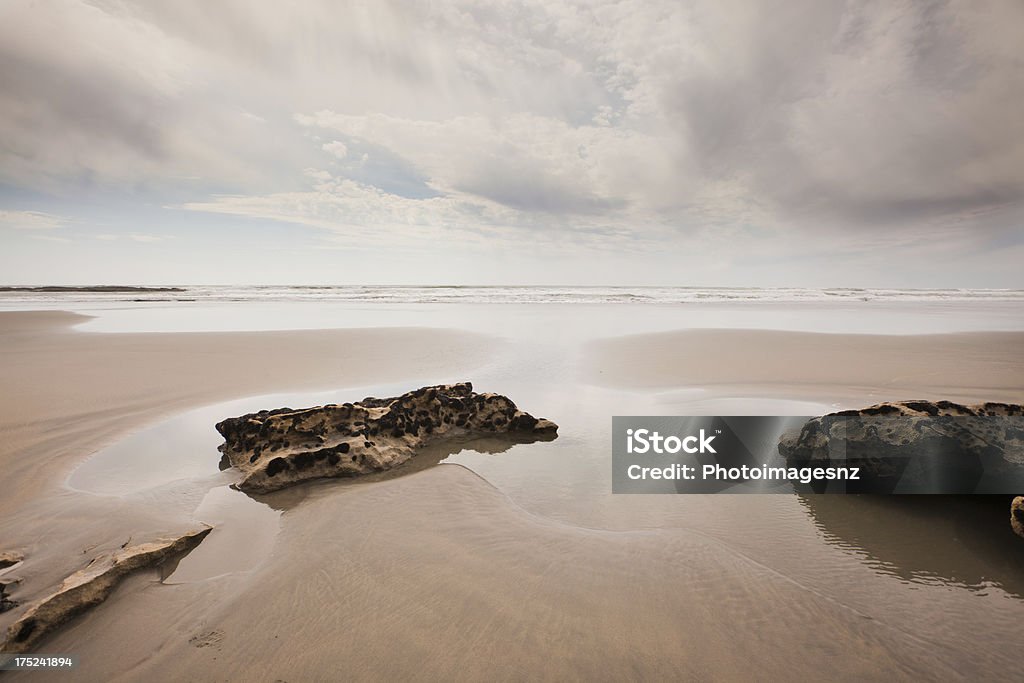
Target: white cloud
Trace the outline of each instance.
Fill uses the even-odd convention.
[[[303,224],[327,231],[333,243],[351,247],[374,246],[392,249],[430,249],[445,245],[461,248],[521,248],[526,244],[531,249],[580,248],[635,250],[642,245],[653,248],[666,231],[665,226],[648,226],[646,239],[640,240],[608,218],[597,216],[538,218],[533,212],[518,210],[484,198],[463,193],[452,193],[426,198],[409,198],[322,172],[322,177],[310,191],[276,193],[264,196],[221,196],[210,201],[189,203],[182,207],[188,210],[226,214]],[[569,230],[574,234],[573,240],[564,239]]]
[[[1023,241],[1019,220],[1024,194],[1024,79],[1016,30],[1024,20],[1024,4],[994,0],[923,3],[713,0],[675,1],[452,0],[440,2],[305,2],[296,6],[223,0],[214,12],[202,0],[138,4],[104,0],[50,4],[11,0],[0,25],[0,183],[44,193],[71,190],[134,202],[308,225],[344,244],[443,249],[450,240],[528,253],[538,243],[649,252],[653,243],[733,253],[736,260],[780,259],[786,250],[825,262],[825,244],[904,246],[913,240],[1014,244]],[[159,235],[121,236],[122,240],[155,241]],[[937,280],[949,272],[935,264]]]
[[[514,114],[497,118],[462,116],[436,121],[401,118],[380,114],[356,116],[325,111],[296,117],[304,125],[327,129],[390,150],[424,173],[433,188],[444,193],[467,193],[518,209],[557,213],[590,213],[605,211],[627,204],[645,208],[662,208],[681,199],[674,172],[673,141],[630,129],[588,125],[573,126],[561,120],[529,114]]]
[[[327,143],[322,146],[323,150],[328,152],[340,159],[344,159],[348,153],[348,149],[346,145],[339,141],[332,141],[334,142]]]
[[[43,212],[33,211],[20,211],[0,210],[0,226],[24,230],[49,230],[62,227],[67,223],[67,218]]]
[[[55,236],[51,235],[44,235],[34,234],[30,236],[32,239],[56,243],[71,243],[74,241],[68,238]]]
[[[46,187],[66,179],[147,184],[188,177],[204,179],[189,186],[199,202],[204,189],[266,196],[290,185],[324,153],[371,162],[373,149],[354,150],[354,143],[378,146],[413,165],[440,192],[465,192],[525,210],[577,213],[619,207],[749,219],[751,208],[796,230],[822,224],[868,227],[1021,199],[1024,185],[1024,119],[1015,116],[1024,88],[1013,26],[1024,20],[1024,6],[987,0],[931,7],[877,3],[864,7],[812,0],[764,4],[741,1],[653,2],[452,1],[426,4],[309,2],[290,9],[226,0],[214,16],[199,1],[164,5],[68,2],[59,9],[15,1],[0,31],[4,62],[0,134],[11,143],[0,166],[0,179]],[[296,111],[302,123],[341,135],[310,147],[289,120]],[[380,178],[354,178],[382,186]]]
[[[170,235],[159,235],[139,233],[128,233],[122,234],[105,233],[93,235],[93,238],[102,241],[112,241],[125,240],[143,243],[153,243],[160,242],[174,238]]]
[[[457,238],[475,240],[480,239],[482,229],[498,226],[507,227],[515,223],[515,213],[501,206],[472,199],[447,196],[424,199],[412,199],[388,193],[375,187],[336,177],[322,170],[317,176],[318,182],[311,191],[276,193],[264,196],[222,196],[207,202],[185,203],[184,209],[276,220],[304,224],[330,231],[349,244],[393,244],[396,238],[429,241]]]

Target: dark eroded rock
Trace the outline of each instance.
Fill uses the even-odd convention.
[[[390,469],[408,461],[422,445],[466,434],[506,434],[534,439],[554,438],[558,427],[553,422],[522,412],[508,397],[490,393],[479,394],[467,383],[426,387],[392,398],[367,398],[357,403],[334,404],[298,410],[286,408],[250,414],[222,421],[215,426],[225,440],[220,449],[232,466],[245,473],[238,488],[252,492],[267,492],[313,478],[356,476]]]
[[[951,402],[918,400],[884,403],[857,410],[842,411],[815,418],[807,422],[798,433],[785,434],[779,442],[779,452],[791,466],[819,466],[834,462],[838,454],[845,464],[859,467],[871,482],[860,491],[868,492],[1007,493],[990,488],[1024,481],[1024,409],[1021,405],[991,402],[974,405],[964,405]],[[1024,537],[1024,497],[1014,499],[1011,511],[1011,522],[1015,531]]]
[[[18,582],[19,580],[5,576],[0,576],[0,613],[13,609],[18,603],[11,599],[8,594],[8,588]],[[0,552],[0,573],[6,574],[6,570],[11,568],[20,563],[25,557],[20,553],[8,551],[9,552]]]
[[[200,529],[175,538],[163,539],[128,547],[113,553],[96,557],[84,568],[66,578],[55,592],[31,604],[16,622],[9,627],[6,640],[0,647],[0,652],[16,654],[27,652],[43,637],[76,615],[104,601],[119,582],[130,573],[142,568],[156,565],[171,557],[192,550],[213,528],[206,526]]]
[[[10,598],[7,592],[9,587],[17,582],[16,580],[0,578],[0,613],[8,611],[12,609],[18,605],[18,603]]]
[[[1024,537],[1024,496],[1016,496],[1011,503],[1011,525],[1013,529],[1019,536]]]
[[[1004,475],[1015,477],[1024,472],[1024,409],[1019,405],[993,402],[968,406],[946,401],[903,401],[884,403],[857,410],[840,411],[812,419],[805,424],[798,434],[783,435],[778,450],[788,463],[815,466],[843,457],[848,464],[859,466],[876,481],[899,480],[904,487],[921,483],[933,485],[944,474],[956,473],[956,480],[943,483],[948,486],[961,485],[961,489],[943,491],[949,493],[972,493],[982,476]]]

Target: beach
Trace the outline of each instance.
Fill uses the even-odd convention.
[[[345,681],[1005,681],[1024,671],[1024,135],[1020,2],[893,3],[598,0],[594,2],[181,2],[8,0],[0,14],[0,681],[299,683]]]
[[[951,524],[940,501],[911,509],[783,495],[747,496],[615,496],[610,493],[610,417],[615,414],[813,414],[897,399],[1024,402],[1024,333],[1007,324],[1018,304],[999,304],[994,325],[917,304],[878,316],[859,304],[821,323],[812,309],[791,329],[756,328],[766,309],[720,314],[748,327],[682,327],[675,321],[718,317],[707,310],[655,309],[637,305],[564,307],[498,304],[359,309],[343,304],[322,329],[274,329],[274,317],[256,308],[236,330],[207,330],[211,316],[195,315],[189,330],[183,306],[148,307],[136,317],[117,311],[0,311],[0,465],[5,473],[0,508],[0,549],[24,552],[15,599],[27,605],[105,549],[210,523],[215,531],[176,567],[142,570],[125,580],[110,597],[43,642],[38,650],[78,656],[80,680],[258,680],[503,679],[584,680],[821,677],[864,680],[990,678],[1021,667],[1018,627],[1024,613],[1023,544],[982,505],[958,517],[983,519],[967,530]],[[357,400],[465,379],[514,399],[521,408],[559,422],[558,440],[496,448],[466,443],[385,478],[312,482],[255,498],[228,489],[231,473],[219,470],[214,421],[251,410]],[[18,609],[0,615],[0,629],[10,625]]]

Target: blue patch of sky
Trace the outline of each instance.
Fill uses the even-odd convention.
[[[345,144],[348,150],[346,157],[332,162],[330,169],[332,173],[366,185],[371,185],[391,194],[411,199],[426,199],[436,197],[441,194],[427,184],[428,178],[412,164],[398,154],[385,147],[372,144],[362,140],[340,136],[338,139]]]

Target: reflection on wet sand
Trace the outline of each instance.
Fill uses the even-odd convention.
[[[558,435],[530,435],[500,434],[481,436],[467,434],[460,437],[447,438],[444,442],[430,444],[418,450],[415,456],[395,468],[375,473],[353,477],[321,479],[298,483],[285,489],[268,493],[246,493],[252,498],[272,508],[283,512],[293,508],[311,496],[337,491],[345,487],[365,485],[408,476],[437,466],[449,457],[468,451],[489,455],[495,455],[507,452],[515,446],[554,440]]]
[[[330,392],[322,394],[257,397],[200,407],[143,429],[105,448],[78,466],[68,477],[69,487],[103,498],[110,496],[143,497],[147,506],[189,509],[192,519],[215,527],[203,543],[187,556],[164,563],[160,570],[160,580],[166,584],[196,583],[231,574],[251,572],[261,566],[275,546],[281,526],[281,515],[311,496],[345,491],[345,487],[377,483],[424,471],[465,450],[486,454],[501,454],[520,444],[553,440],[557,435],[489,434],[481,437],[467,432],[421,448],[410,460],[391,470],[350,478],[333,478],[300,483],[273,494],[252,494],[237,490],[238,473],[216,449],[221,438],[211,426],[225,415],[257,409],[259,405],[290,402],[314,404],[344,400],[345,394]],[[373,388],[379,394],[393,393],[391,386]]]
[[[487,454],[504,453],[517,444],[537,441],[537,435],[521,436],[503,434],[478,437],[467,434],[419,449],[413,458],[394,469],[352,478],[323,479],[299,483],[281,491],[264,494],[247,493],[225,486],[213,488],[206,495],[194,514],[197,519],[205,520],[215,527],[207,541],[190,555],[161,573],[163,583],[185,583],[205,580],[232,573],[249,571],[258,567],[271,552],[280,529],[280,515],[305,501],[310,495],[337,492],[341,487],[364,485],[410,475],[436,466],[448,457],[466,450]],[[542,440],[553,440],[553,435],[543,435]]]
[[[904,496],[850,495],[801,495],[800,501],[827,542],[842,548],[865,554],[873,568],[915,583],[944,583],[980,591],[995,585],[1019,599],[1024,599],[1024,544],[1012,531],[1008,522],[1009,496],[908,495]]]

